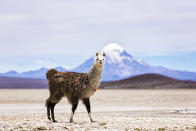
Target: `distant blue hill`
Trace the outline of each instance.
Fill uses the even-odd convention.
[[[41,68],[37,70],[30,71],[19,73],[15,71],[10,71],[6,73],[0,73],[0,76],[13,77],[18,77],[27,78],[42,79],[46,79],[46,72],[49,70],[46,68]],[[56,67],[55,69],[62,72],[67,71],[65,68],[61,67]]]

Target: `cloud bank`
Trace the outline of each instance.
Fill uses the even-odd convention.
[[[24,56],[34,57],[43,56],[61,55],[69,57],[82,56],[85,58],[88,56],[94,55],[94,52],[102,48],[109,42],[117,42],[133,54],[147,55],[146,56],[170,55],[196,51],[196,23],[196,0],[148,0],[125,0],[121,1],[113,0],[97,0],[93,1],[87,0],[70,1],[60,0],[56,1],[52,0],[16,0],[18,1],[9,0],[5,1],[0,1],[0,52],[0,58],[9,59],[16,57],[20,58]]]

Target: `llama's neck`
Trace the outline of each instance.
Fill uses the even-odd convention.
[[[90,84],[92,88],[99,88],[94,86],[99,86],[102,72],[103,66],[103,64],[101,65],[95,62],[90,70],[88,74]]]

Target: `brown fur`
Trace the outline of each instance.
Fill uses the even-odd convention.
[[[88,74],[86,73],[65,72],[58,72],[54,69],[52,69],[47,72],[47,78],[49,81],[49,86],[50,96],[48,99],[53,103],[58,103],[62,98],[62,97],[66,96],[68,100],[71,104],[75,102],[74,101],[75,99],[79,99],[87,97],[89,96],[84,95],[90,90],[89,83]],[[47,107],[47,102],[46,105]]]

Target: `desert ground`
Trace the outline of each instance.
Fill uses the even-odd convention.
[[[44,89],[36,90],[32,89],[22,90],[14,90],[0,89],[0,130],[17,130],[21,131],[30,130],[57,130],[84,131],[89,130],[98,131],[102,130],[115,131],[127,130],[136,131],[147,131],[145,130],[154,131],[164,131],[168,130],[183,131],[196,131],[196,90],[157,90],[98,90],[91,98],[91,105],[93,118],[95,122],[91,123],[85,109],[81,101],[79,104],[75,114],[73,123],[69,123],[69,119],[71,111],[71,107],[65,97],[55,108],[55,116],[58,123],[53,123],[48,120],[46,114],[45,100],[49,95],[48,90]]]

